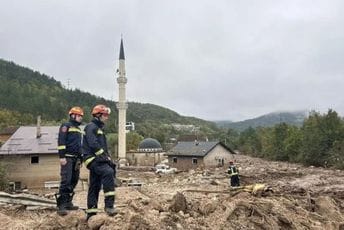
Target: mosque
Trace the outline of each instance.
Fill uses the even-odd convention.
[[[128,107],[128,103],[126,101],[126,88],[125,86],[127,82],[125,67],[125,57],[124,52],[123,39],[121,39],[120,48],[118,73],[117,82],[119,86],[119,96],[117,105],[118,113],[118,161],[121,166],[128,165],[153,166],[161,161],[164,157],[164,152],[162,148],[160,143],[155,139],[151,138],[147,138],[141,141],[136,152],[132,152],[128,153],[126,151],[126,111]]]

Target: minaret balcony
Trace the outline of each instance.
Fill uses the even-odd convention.
[[[120,84],[126,84],[127,82],[127,78],[125,77],[118,77],[117,79],[117,83]]]
[[[119,102],[115,104],[117,105],[116,106],[118,110],[123,109],[127,109],[128,107],[128,103],[126,102]]]

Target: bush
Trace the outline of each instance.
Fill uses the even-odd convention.
[[[8,183],[9,185],[8,177],[7,173],[6,166],[5,164],[0,162],[0,191],[4,191],[8,190]]]

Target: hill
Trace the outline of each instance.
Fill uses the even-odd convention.
[[[73,90],[64,88],[60,82],[49,76],[22,66],[0,59],[0,120],[0,128],[9,125],[15,125],[22,124],[26,125],[35,123],[35,117],[40,114],[44,123],[52,124],[56,124],[67,118],[66,114],[69,108],[76,105],[83,107],[85,111],[84,121],[87,122],[91,119],[90,112],[93,106],[99,103],[106,104],[116,111],[116,106],[114,101],[110,101],[98,96],[76,89]],[[208,130],[217,130],[215,123],[192,117],[182,116],[175,112],[167,108],[147,103],[129,102],[129,106],[127,112],[127,121],[132,121],[136,123],[136,127],[143,136],[148,135],[156,135],[161,125],[174,123],[187,124],[192,124]],[[111,116],[107,127],[109,131],[116,132],[117,113],[115,111]]]
[[[307,115],[306,111],[299,111],[295,112],[275,112],[260,116],[256,118],[246,120],[237,122],[223,121],[217,121],[216,124],[220,127],[226,128],[230,128],[234,129],[238,131],[242,131],[250,127],[254,128],[259,127],[270,127],[283,122],[290,125],[301,126],[304,120],[307,116]]]

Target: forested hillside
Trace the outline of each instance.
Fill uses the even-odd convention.
[[[270,127],[249,128],[238,134],[234,132],[229,132],[227,137],[230,141],[232,146],[236,146],[240,151],[253,156],[264,158],[272,160],[295,162],[302,163],[306,165],[310,165],[328,167],[334,167],[344,169],[344,122],[337,112],[330,109],[325,115],[315,111],[311,112],[300,127],[293,125],[289,125],[283,122]]]
[[[57,124],[62,120],[67,118],[67,113],[69,108],[76,105],[83,107],[85,111],[84,122],[90,121],[90,112],[93,106],[99,103],[103,103],[111,107],[113,111],[107,129],[111,132],[116,132],[117,116],[115,102],[111,101],[105,99],[77,89],[72,90],[64,88],[61,83],[46,75],[4,60],[0,60],[0,128],[13,125],[22,125],[34,124],[37,115],[41,115],[43,123],[48,124]],[[157,105],[133,102],[129,102],[127,114],[127,121],[132,121],[136,123],[137,132],[144,136],[149,136],[158,138],[163,142],[173,131],[169,124],[173,123],[190,124],[201,127],[201,131],[208,132],[211,137],[217,130],[215,123],[202,120],[197,118],[182,116],[171,110]]]
[[[127,144],[128,150],[137,148],[137,143],[145,137],[157,138],[163,145],[169,142],[171,137],[177,138],[181,135],[194,135],[206,137],[210,140],[219,140],[232,148],[251,155],[276,160],[298,162],[310,165],[344,168],[344,120],[334,111],[330,109],[326,115],[314,111],[306,118],[303,113],[290,114],[284,113],[267,115],[256,119],[249,120],[249,128],[246,123],[239,131],[235,129],[226,127],[218,128],[215,123],[192,117],[181,116],[172,110],[155,105],[133,102],[129,102],[129,107],[127,113],[127,121],[135,121],[136,132],[131,132],[127,137]],[[66,89],[57,81],[51,77],[0,59],[0,128],[11,126],[34,124],[37,115],[41,115],[43,123],[56,125],[68,118],[67,113],[70,107],[78,105],[85,109],[84,123],[89,121],[91,108],[98,103],[105,103],[114,110],[107,126],[107,132],[117,133],[117,116],[115,102],[106,100],[77,89],[73,90]],[[174,127],[173,123],[193,125],[198,128],[188,130],[179,130]],[[111,146],[115,146],[117,134],[109,135]]]
[[[271,113],[264,115],[251,119],[246,120],[237,122],[224,121],[220,121],[216,122],[219,127],[226,128],[231,128],[236,130],[240,132],[250,127],[254,128],[261,127],[270,127],[283,122],[290,125],[301,126],[303,122],[307,115],[305,111],[300,111],[298,112],[277,112]]]

